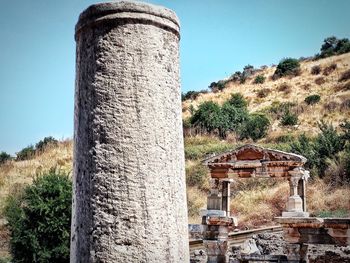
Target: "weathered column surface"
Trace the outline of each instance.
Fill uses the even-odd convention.
[[[184,157],[179,79],[179,21],[172,11],[162,7],[136,2],[114,2],[92,5],[80,15],[76,28],[77,55],[76,60],[75,120],[74,147],[74,191],[71,248],[71,262],[189,262],[189,255],[187,225],[187,212],[184,171]]]

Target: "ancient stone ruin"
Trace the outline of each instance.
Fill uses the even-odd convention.
[[[189,262],[189,251],[187,229],[187,213],[183,142],[179,77],[179,22],[174,12],[162,7],[142,3],[122,1],[92,5],[81,14],[77,23],[75,36],[77,47],[76,66],[74,154],[74,192],[71,243],[71,262]]]
[[[346,251],[350,251],[350,219],[325,219],[308,217],[306,201],[306,184],[310,173],[302,167],[307,160],[303,156],[276,150],[264,148],[252,145],[245,145],[234,150],[208,158],[202,163],[209,167],[212,183],[206,209],[203,214],[202,226],[203,242],[207,256],[207,262],[340,262],[350,262],[350,257]],[[229,186],[233,178],[250,178],[248,177],[263,178],[287,178],[290,185],[290,195],[286,207],[287,211],[283,212],[281,217],[278,217],[274,220],[282,225],[284,241],[282,254],[267,255],[259,254],[240,256],[230,260],[228,255],[233,251],[229,251],[229,233],[237,224],[237,219],[230,214],[230,193]],[[269,244],[273,246],[279,246],[279,244]],[[345,249],[338,249],[339,246]],[[254,251],[258,251],[257,247]]]

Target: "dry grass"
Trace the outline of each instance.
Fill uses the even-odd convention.
[[[345,100],[340,97],[347,96],[350,100],[350,91],[342,88],[338,91],[334,91],[334,87],[347,82],[339,83],[338,80],[342,74],[348,70],[350,66],[350,53],[331,57],[315,61],[307,61],[301,62],[301,67],[302,75],[288,79],[282,78],[272,81],[270,78],[275,71],[275,67],[267,67],[257,74],[262,74],[267,77],[265,82],[260,85],[259,89],[268,89],[271,91],[265,96],[258,93],[256,85],[248,81],[244,84],[228,82],[225,89],[222,92],[202,94],[194,101],[184,101],[182,106],[189,108],[189,104],[196,108],[201,103],[208,100],[214,101],[220,104],[229,98],[232,93],[239,92],[246,98],[249,103],[249,110],[252,112],[259,111],[271,105],[273,101],[286,102],[294,102],[301,105],[306,97],[311,94],[317,94],[326,99],[304,111],[299,117],[299,124],[298,131],[302,132],[306,132],[311,135],[316,135],[319,131],[314,121],[324,118],[325,113],[330,113],[325,109],[324,104],[330,101],[335,101],[340,104]],[[350,111],[345,107],[343,111],[339,111],[332,115],[325,116],[325,121],[330,122],[337,127],[339,123],[350,116]],[[318,86],[315,82],[315,78],[319,76],[311,75],[311,68],[318,65],[323,69],[324,84]],[[290,93],[285,94],[283,91],[279,91],[278,87],[286,82],[291,88]],[[278,120],[273,120],[272,126],[274,131],[283,131],[285,128],[278,125]],[[183,111],[183,117],[188,118],[190,114],[189,110]],[[256,77],[252,75],[251,79]]]
[[[187,194],[188,214],[188,220],[190,224],[199,224],[201,223],[200,210],[202,209],[206,209],[206,201],[207,193],[195,187],[187,187]]]
[[[263,188],[258,187],[254,188],[244,191],[240,191],[231,201],[231,209],[233,213],[238,216],[239,222],[239,228],[246,228],[244,227],[253,228],[258,226],[267,225],[273,225],[273,218],[280,215],[284,208],[287,201],[289,188],[287,181],[283,181],[278,183],[274,186]]]
[[[1,218],[1,210],[4,203],[5,198],[11,191],[14,186],[29,184],[31,183],[34,176],[41,173],[48,171],[50,168],[55,167],[63,171],[70,173],[72,169],[72,141],[70,140],[60,141],[57,146],[53,145],[46,148],[42,154],[37,154],[34,158],[30,160],[20,161],[13,161],[7,162],[0,166],[0,220]]]
[[[257,186],[247,190],[240,190],[231,201],[231,210],[234,215],[238,216],[239,222],[239,228],[254,228],[265,225],[273,225],[273,217],[280,216],[285,207],[289,194],[289,186],[287,180],[285,180],[268,187]],[[338,211],[350,211],[350,187],[338,187],[336,188],[323,182],[322,180],[318,179],[308,185],[307,192],[307,200],[308,210],[312,216],[316,216],[326,211],[330,213]]]
[[[350,186],[339,187],[335,188],[325,183],[321,180],[316,180],[308,187],[307,196],[307,201],[308,209],[311,215],[316,215],[322,211],[328,211],[345,210],[350,211]]]

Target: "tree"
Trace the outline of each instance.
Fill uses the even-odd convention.
[[[207,131],[207,132],[211,132],[220,127],[221,121],[221,111],[220,106],[216,103],[211,101],[207,101],[201,104],[200,104],[198,108],[192,116],[190,121],[193,126],[198,127]]]
[[[31,262],[58,263],[69,262],[69,253],[71,214],[72,185],[68,176],[64,174],[55,172],[52,170],[46,174],[38,177],[34,180],[33,185],[27,186],[23,192],[9,197],[5,209],[5,214],[11,234],[10,243],[14,263]]]
[[[294,141],[290,144],[291,150],[291,152],[302,155],[303,156],[307,158],[307,161],[305,165],[307,169],[312,169],[316,167],[317,167],[318,163],[319,163],[318,154],[316,151],[315,146],[312,140],[308,138],[305,134],[300,134],[296,141]]]
[[[277,66],[275,71],[274,74],[274,78],[279,78],[285,76],[297,76],[300,72],[300,64],[298,60],[293,58],[286,58],[282,60],[281,60]]]
[[[226,102],[229,104],[237,108],[244,108],[246,109],[248,105],[247,101],[245,99],[241,93],[232,93],[230,99]]]
[[[3,151],[0,153],[0,164],[4,163],[9,160],[11,159],[11,155]]]
[[[30,145],[24,148],[20,151],[17,153],[16,154],[16,160],[21,160],[19,161],[31,159],[35,154],[35,150],[33,145]]]
[[[334,127],[323,122],[322,121],[319,125],[321,132],[317,137],[315,143],[315,149],[318,154],[319,162],[318,167],[320,175],[323,176],[327,166],[326,162],[327,158],[333,158],[336,154],[344,149],[345,142],[341,135],[339,135]]]
[[[42,140],[41,140],[37,143],[35,147],[36,151],[42,152],[45,148],[46,147],[49,145],[57,145],[58,142],[54,137],[50,136],[48,137],[46,137]]]
[[[345,38],[341,39],[338,39],[334,36],[333,36],[325,38],[320,50],[320,54],[316,55],[316,58],[323,58],[331,56],[345,53],[350,52],[350,43],[349,39]]]
[[[248,119],[242,127],[241,131],[240,136],[242,139],[249,138],[253,139],[253,141],[255,141],[266,136],[270,123],[269,119],[264,115],[259,113],[254,113],[250,115]]]

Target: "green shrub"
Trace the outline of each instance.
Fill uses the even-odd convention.
[[[282,60],[281,60],[276,69],[274,73],[274,78],[279,78],[285,76],[296,76],[300,74],[300,64],[298,60],[293,58],[286,58]]]
[[[298,121],[298,117],[297,115],[293,113],[288,110],[287,111],[286,110],[282,116],[281,121],[281,125],[284,126],[290,126],[297,125]]]
[[[240,71],[236,71],[235,73],[231,75],[229,79],[232,81],[236,81],[234,82],[240,81],[242,77],[242,73]]]
[[[309,105],[312,105],[318,103],[320,100],[320,95],[316,94],[312,94],[314,95],[307,96],[304,101]]]
[[[262,138],[266,136],[270,123],[269,119],[263,114],[255,113],[254,113],[249,116],[248,120],[244,123],[241,129],[240,134],[241,139],[250,138],[255,141]]]
[[[198,127],[208,132],[212,132],[219,128],[221,124],[222,121],[221,116],[221,111],[220,107],[217,103],[210,101],[206,101],[199,105],[199,106],[191,118],[191,124],[196,127]]]
[[[320,176],[323,176],[325,171],[327,167],[327,160],[328,158],[332,159],[338,153],[344,149],[345,142],[342,136],[338,134],[335,128],[331,125],[321,122],[319,125],[321,132],[317,137],[315,143],[315,149],[318,155],[319,161],[318,167]]]
[[[247,103],[242,95],[238,93],[232,94],[230,99],[224,103],[221,108],[217,103],[207,101],[199,105],[198,109],[196,110],[191,118],[191,124],[196,128],[209,133],[217,133],[221,138],[225,138],[228,131],[236,131],[240,126],[247,118],[248,114],[247,107]]]
[[[223,80],[219,80],[218,82],[213,82],[209,85],[209,89],[213,92],[221,91],[225,88],[227,81]]]
[[[69,176],[52,171],[42,176],[37,177],[31,186],[26,187],[22,193],[8,198],[5,210],[5,214],[11,234],[10,245],[11,243],[11,253],[13,257],[13,262],[17,263],[22,262],[69,262],[69,256],[70,233],[71,217],[71,209],[72,187]]]
[[[16,154],[16,160],[20,161],[23,160],[27,160],[33,158],[35,154],[35,151],[34,146],[30,145],[31,146],[28,146],[22,149],[22,150],[17,153]]]
[[[318,65],[316,65],[311,68],[311,73],[312,75],[316,75],[320,74],[321,70],[321,67]]]
[[[227,103],[237,108],[247,108],[248,104],[247,102],[241,93],[232,93],[231,96],[229,100],[227,100]]]
[[[233,132],[237,132],[240,127],[248,118],[248,111],[244,108],[235,107],[234,105],[228,102],[225,102],[221,108],[222,122],[221,121],[220,131],[222,131],[221,137],[224,138],[226,137],[226,132],[233,131]]]
[[[199,92],[195,91],[189,91],[185,93],[180,94],[182,95],[181,96],[182,101],[189,100],[195,100],[200,94]]]
[[[3,151],[0,153],[0,164],[4,163],[9,160],[11,160],[11,155]]]
[[[46,137],[42,140],[41,140],[36,144],[35,149],[36,151],[41,152],[49,145],[57,145],[58,142],[54,137],[50,136],[48,137]]]
[[[266,78],[264,75],[260,75],[256,76],[254,80],[254,84],[263,84],[265,82]]]
[[[321,52],[315,56],[316,59],[323,58],[335,55],[337,55],[345,53],[350,52],[350,43],[349,39],[345,38],[341,39],[338,39],[334,36],[333,36],[325,38],[320,50]]]
[[[350,181],[350,145],[347,145],[344,151],[343,161],[344,165],[344,167],[346,175],[345,175],[348,182]]]
[[[318,162],[319,163],[317,151],[315,148],[314,141],[310,138],[308,137],[304,134],[300,135],[299,135],[296,141],[294,141],[290,144],[290,148],[291,152],[301,155],[307,158],[307,161],[305,167],[309,169],[314,169],[312,168],[317,167]]]

